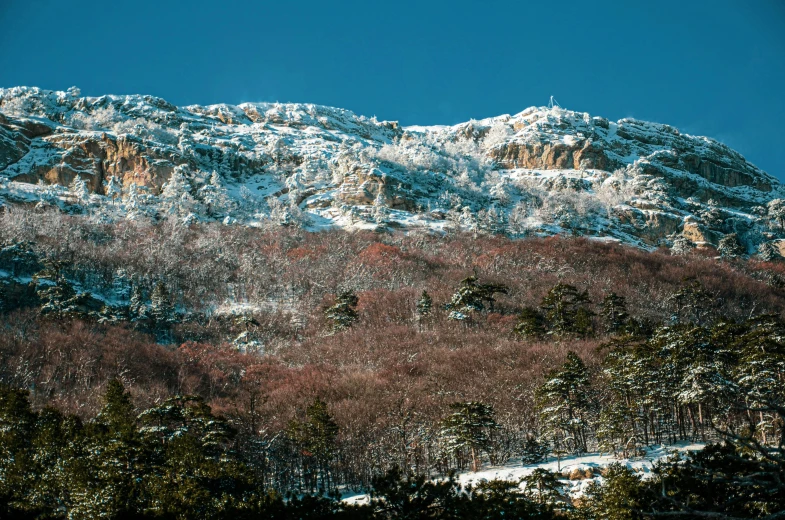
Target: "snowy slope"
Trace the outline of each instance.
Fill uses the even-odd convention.
[[[457,480],[462,486],[475,485],[484,481],[502,480],[520,483],[521,490],[526,486],[521,480],[540,467],[549,471],[561,473],[565,491],[573,498],[581,497],[592,482],[602,483],[603,478],[601,472],[613,463],[619,463],[638,473],[644,478],[648,478],[655,463],[679,452],[698,451],[704,448],[705,444],[684,442],[679,444],[656,446],[647,448],[644,455],[634,458],[616,458],[608,454],[591,454],[565,458],[560,461],[552,460],[543,463],[526,465],[514,460],[503,466],[489,467],[476,472],[466,472],[458,475]],[[344,501],[351,504],[366,503],[369,499],[369,495],[362,493],[344,494]]]
[[[394,122],[381,122],[340,109],[307,104],[256,103],[177,107],[151,95],[81,97],[75,88],[64,93],[17,86],[0,90],[0,195],[5,203],[53,206],[106,219],[175,217],[185,221],[216,220],[238,225],[293,224],[316,230],[331,227],[375,229],[381,227],[444,231],[461,230],[517,236],[565,233],[619,240],[645,247],[669,246],[679,238],[698,245],[715,244],[731,233],[750,254],[762,243],[777,241],[782,231],[770,202],[784,196],[779,182],[724,145],[709,138],[685,135],[670,126],[627,119],[615,122],[558,107],[531,107],[522,112],[449,126],[402,127]]]

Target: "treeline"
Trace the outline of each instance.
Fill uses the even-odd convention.
[[[25,392],[0,385],[0,515],[6,519],[68,518],[72,519],[129,518],[193,519],[237,518],[296,519],[313,518],[374,519],[421,518],[553,518],[553,506],[515,492],[515,483],[494,483],[463,489],[452,478],[436,483],[395,470],[373,480],[373,499],[366,505],[349,506],[339,501],[339,495],[280,494],[266,487],[258,476],[258,463],[246,453],[236,450],[236,432],[224,419],[213,415],[209,406],[196,396],[175,396],[137,416],[128,393],[117,380],[110,381],[99,414],[88,422],[48,407],[36,412],[31,409]],[[330,437],[331,428],[320,430],[324,404],[316,403],[301,431],[292,436],[305,439],[298,449],[319,461],[325,455],[322,440]],[[330,484],[324,472],[322,484]],[[312,471],[325,470],[316,464]]]
[[[86,519],[111,518],[220,518],[467,519],[498,518],[531,519],[568,518],[578,520],[600,519],[711,518],[780,518],[785,510],[785,443],[781,437],[771,444],[761,440],[754,427],[740,431],[716,428],[724,443],[711,445],[684,458],[676,456],[655,465],[651,479],[643,480],[638,474],[617,463],[602,471],[603,481],[593,482],[578,500],[571,499],[560,474],[537,468],[519,482],[493,481],[462,487],[453,475],[432,479],[396,467],[373,479],[368,502],[352,505],[341,501],[339,492],[324,493],[331,485],[329,462],[337,428],[322,402],[317,400],[308,410],[305,422],[291,424],[285,436],[292,449],[310,463],[302,469],[312,485],[320,484],[320,493],[281,493],[267,486],[259,474],[265,470],[264,447],[238,438],[238,431],[196,396],[176,396],[138,414],[119,380],[111,380],[108,385],[99,414],[87,421],[48,407],[34,412],[25,392],[0,384],[0,515],[10,519],[57,518]],[[454,412],[442,423],[456,446],[481,447],[486,439],[482,431],[495,428],[491,409],[475,402],[453,405]],[[766,411],[782,426],[785,417],[780,395],[767,394],[746,407],[746,411]],[[576,363],[572,358],[559,377]]]

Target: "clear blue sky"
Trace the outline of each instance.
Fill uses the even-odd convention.
[[[616,119],[629,116],[671,124],[687,132],[711,136],[734,147],[767,172],[785,180],[785,6],[784,0],[541,1],[342,1],[172,1],[0,0],[0,86],[33,85],[54,90],[80,86],[84,95],[149,93],[179,104],[256,101],[297,101],[339,106],[361,114],[413,124],[446,124],[517,111],[532,105],[544,105],[552,94],[564,107]]]

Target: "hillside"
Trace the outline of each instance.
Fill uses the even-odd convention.
[[[342,228],[427,230],[439,233],[460,230],[513,236],[567,234],[618,240],[644,248],[721,244],[738,254],[778,255],[785,213],[783,185],[723,144],[709,138],[686,135],[667,125],[628,119],[616,121],[560,108],[532,107],[522,112],[449,126],[409,127],[356,115],[346,110],[307,104],[258,103],[179,107],[149,95],[81,97],[77,88],[63,93],[19,86],[0,90],[0,196],[4,203],[57,207],[72,213],[84,213],[102,220],[178,218],[188,222],[217,220],[233,225],[287,224],[311,230]]]

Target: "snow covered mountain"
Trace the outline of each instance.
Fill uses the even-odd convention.
[[[686,135],[667,125],[624,119],[615,122],[558,107],[531,107],[516,115],[505,115],[451,126],[409,127],[355,115],[351,111],[308,104],[254,103],[177,107],[162,99],[142,95],[82,97],[75,87],[63,93],[27,87],[0,89],[0,196],[3,204],[51,206],[101,219],[174,217],[185,221],[216,220],[238,225],[293,224],[316,230],[328,227],[425,229],[440,232],[460,229],[517,236],[566,233],[618,240],[644,247],[718,245],[735,254],[762,252],[766,256],[778,254],[785,214],[785,188],[776,180],[715,139]]]

